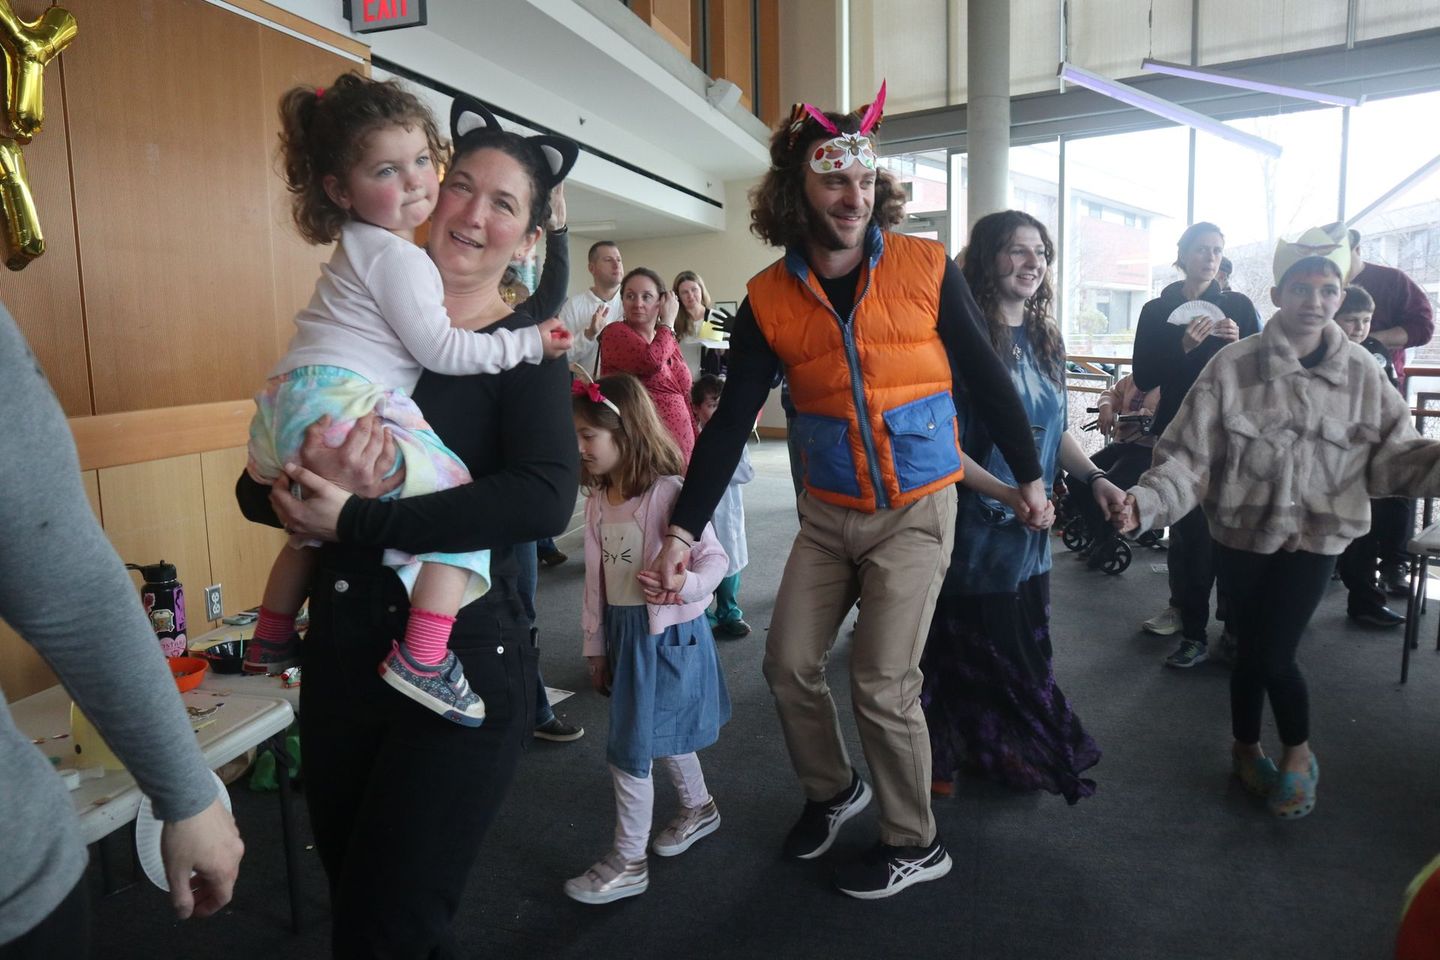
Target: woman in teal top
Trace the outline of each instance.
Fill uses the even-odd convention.
[[[1028,516],[1015,493],[1013,473],[976,418],[965,418],[966,477],[960,488],[954,554],[933,619],[922,666],[925,678],[922,698],[931,737],[934,793],[947,795],[961,766],[1021,790],[1043,789],[1063,795],[1071,804],[1093,792],[1094,782],[1079,776],[1101,756],[1053,679],[1049,630],[1050,510],[1045,517]],[[1050,315],[1052,292],[1048,274],[1055,250],[1043,224],[1019,210],[986,215],[975,224],[963,258],[963,270],[989,326],[990,340],[1007,365],[1030,420],[1046,485],[1053,485],[1058,467],[1089,479],[1107,515],[1109,501],[1123,502],[1124,493],[1108,482],[1066,430],[1067,414],[1063,341]]]

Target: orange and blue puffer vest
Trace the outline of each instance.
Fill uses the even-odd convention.
[[[940,290],[947,257],[940,243],[882,231],[872,224],[866,236],[864,261],[851,317],[838,316],[800,250],[793,250],[747,283],[748,301],[762,334],[783,364],[796,414],[790,426],[796,432],[807,492],[826,503],[866,512],[904,506],[959,480],[963,474],[950,362],[937,330]]]

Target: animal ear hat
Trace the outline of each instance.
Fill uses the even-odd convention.
[[[461,94],[453,99],[450,121],[452,140],[458,153],[467,137],[472,139],[504,131],[494,114],[479,101]],[[564,180],[578,159],[579,148],[576,142],[564,137],[542,134],[522,138],[535,149],[544,161],[544,169],[549,172],[545,184],[547,188],[552,188]]]

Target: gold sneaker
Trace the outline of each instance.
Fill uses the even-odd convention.
[[[633,861],[625,861],[617,851],[613,850],[579,876],[568,880],[563,884],[566,895],[579,902],[590,904],[602,904],[641,894],[648,889],[648,870],[646,857]]]
[[[695,842],[717,830],[720,824],[720,814],[713,798],[700,807],[683,809],[679,815],[654,838],[651,848],[656,855],[664,857],[676,856],[688,850]]]

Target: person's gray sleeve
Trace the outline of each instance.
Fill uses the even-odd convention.
[[[48,381],[9,313],[0,306],[0,381],[11,384],[11,450],[0,463],[0,480],[6,493],[0,500],[0,616],[41,654],[150,799],[160,820],[180,820],[199,813],[215,799],[215,789],[160,648],[129,575],[95,519],[83,489],[75,447],[64,416]]]

